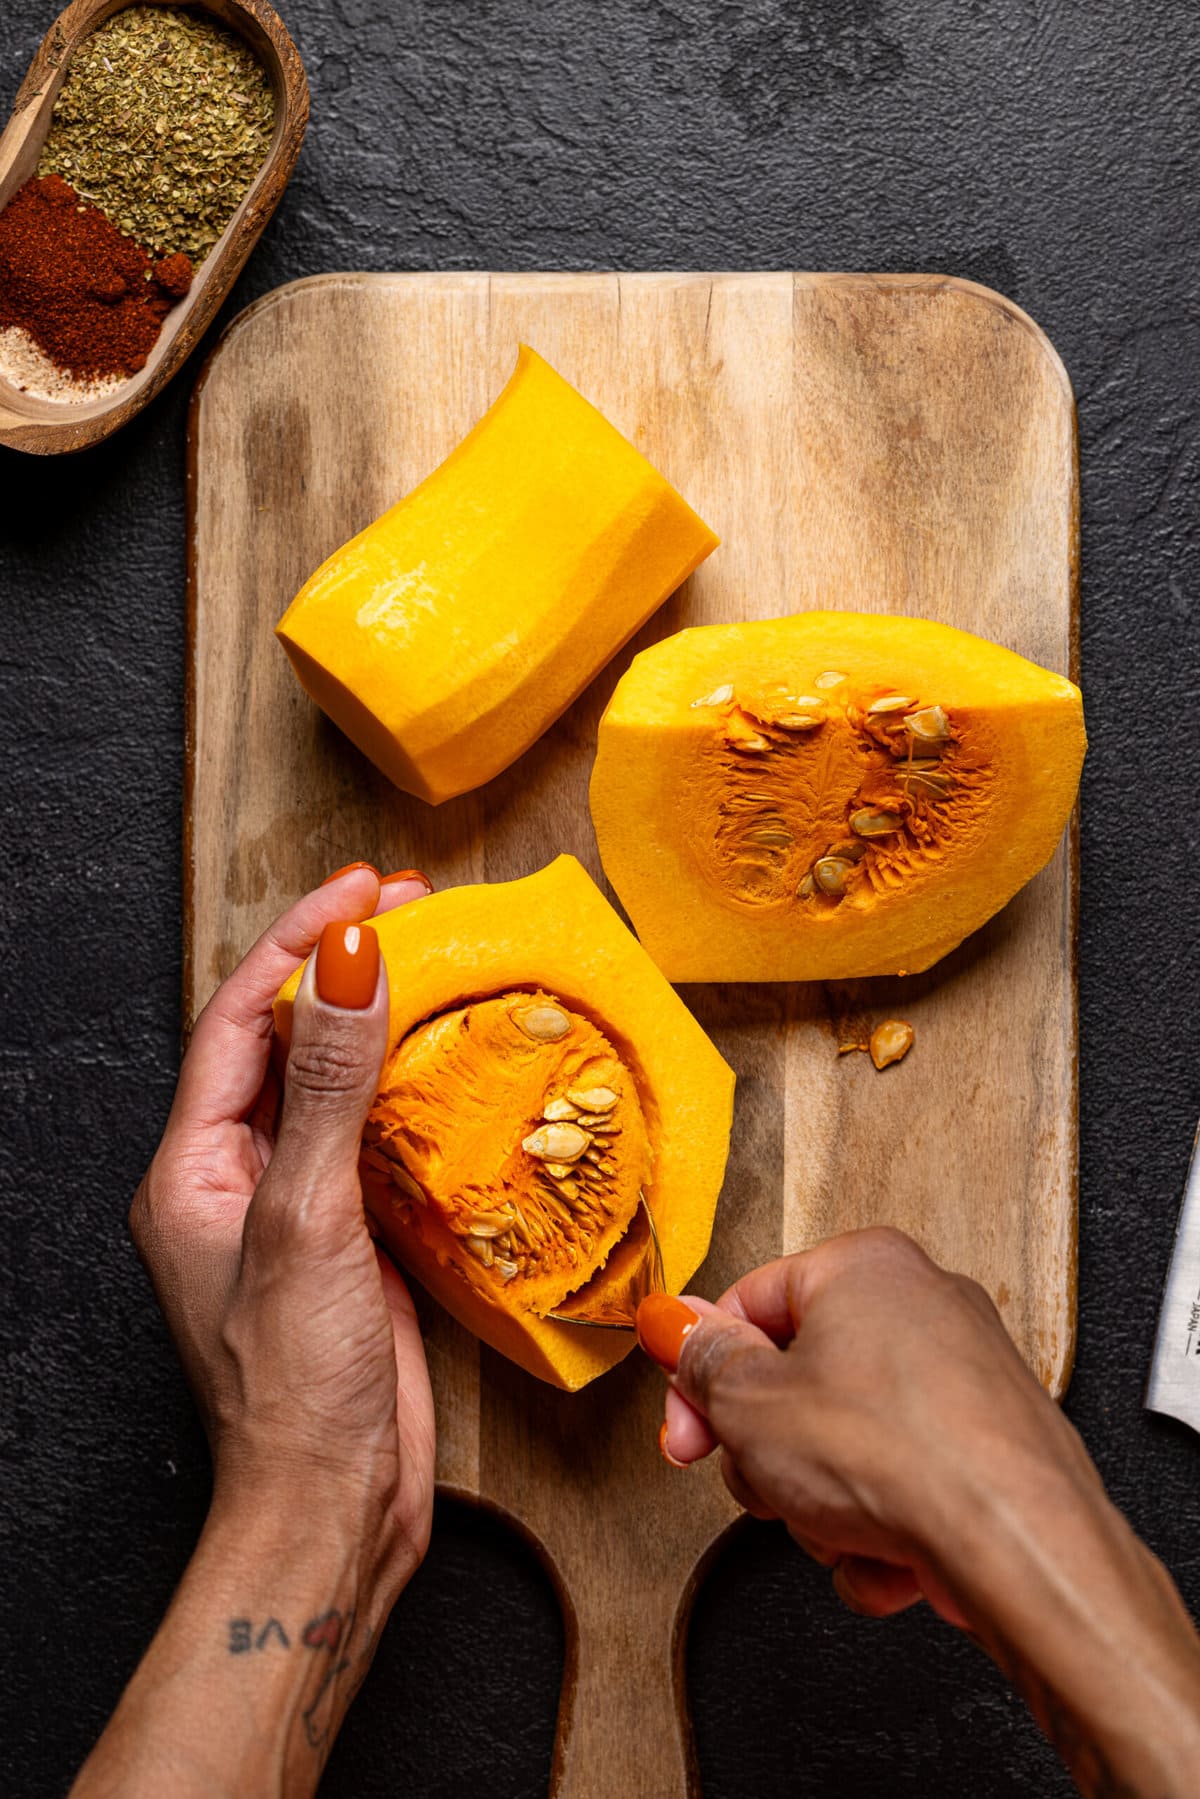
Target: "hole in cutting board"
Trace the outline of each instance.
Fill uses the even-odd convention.
[[[486,1509],[438,1498],[429,1555],[399,1601],[384,1631],[372,1669],[346,1720],[320,1787],[322,1799],[363,1799],[363,1794],[421,1794],[423,1799],[462,1799],[462,1795],[486,1792],[488,1799],[535,1799],[548,1789],[565,1649],[561,1611],[551,1583],[536,1556],[519,1535]]]
[[[732,1532],[697,1593],[687,1642],[687,1686],[704,1799],[821,1799],[891,1799],[902,1794],[927,1799],[1017,1799],[1068,1799],[1075,1789],[1021,1701],[986,1657],[923,1605],[882,1623],[848,1613],[832,1591],[829,1575],[799,1551],[782,1527],[747,1521]]]

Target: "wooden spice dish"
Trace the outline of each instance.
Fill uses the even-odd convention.
[[[92,32],[129,4],[181,4],[210,14],[244,37],[270,75],[275,97],[275,126],[267,157],[230,222],[198,268],[188,295],[169,311],[145,367],[113,392],[77,401],[51,400],[24,393],[0,372],[0,444],[39,455],[76,451],[103,440],[141,410],[176,373],[212,320],[281,197],[296,162],[308,120],[308,86],[300,56],[283,23],[266,0],[73,0],[47,32],[16,97],[12,115],[0,139],[0,209],[34,173],[51,125],[53,107],[75,50]]]

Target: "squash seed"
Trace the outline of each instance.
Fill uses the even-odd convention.
[[[934,705],[909,714],[904,721],[904,729],[920,742],[941,743],[951,738],[948,716],[940,705]]]
[[[813,875],[809,873],[802,878],[797,890],[797,897],[804,899],[812,897],[815,890]]]
[[[729,703],[733,698],[733,685],[727,683],[717,687],[709,694],[691,702],[691,708],[717,707]]]
[[[820,674],[815,678],[814,685],[820,690],[828,690],[842,683],[847,677],[839,671],[828,670]]]
[[[568,1088],[567,1099],[583,1112],[592,1113],[608,1112],[617,1104],[618,1094],[610,1088],[601,1086],[589,1089]]]
[[[573,1164],[549,1161],[544,1164],[546,1172],[557,1181],[561,1181],[570,1177],[573,1170]]]
[[[903,828],[904,820],[900,814],[882,809],[869,807],[860,809],[851,815],[849,822],[851,830],[862,838],[873,838],[893,834]]]
[[[826,857],[830,857],[849,860],[855,862],[861,861],[867,853],[868,845],[856,839],[840,840],[829,846],[825,852]]]
[[[544,1120],[548,1122],[571,1122],[577,1120],[579,1116],[578,1109],[566,1099],[561,1097],[547,1101],[542,1114]]]
[[[521,1009],[513,1014],[514,1020],[529,1037],[538,1042],[558,1042],[570,1032],[571,1024],[569,1016],[557,1007],[547,1004],[538,1004]]]
[[[872,1031],[869,1042],[869,1051],[875,1067],[880,1070],[902,1059],[911,1048],[915,1040],[914,1028],[908,1022],[897,1020],[885,1020]]]
[[[853,872],[855,864],[847,858],[827,856],[821,858],[815,863],[812,873],[815,884],[826,896],[841,897],[845,893],[847,880]]]
[[[886,695],[870,703],[867,708],[867,716],[877,716],[889,714],[905,710],[915,703],[910,698],[899,695]]]
[[[576,1124],[564,1122],[545,1125],[523,1140],[522,1147],[531,1155],[544,1162],[568,1163],[576,1161],[591,1142],[587,1133]]]

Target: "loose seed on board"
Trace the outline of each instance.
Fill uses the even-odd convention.
[[[513,1014],[515,1022],[531,1038],[536,1041],[552,1042],[560,1040],[571,1031],[571,1022],[569,1016],[559,1008],[551,1005],[541,1004],[521,1009]]]
[[[869,1042],[869,1052],[877,1071],[899,1061],[909,1052],[915,1040],[914,1028],[904,1020],[885,1020],[873,1030]]]
[[[572,1122],[546,1124],[524,1139],[522,1147],[530,1154],[545,1162],[567,1163],[575,1161],[588,1146],[590,1140],[586,1132]]]

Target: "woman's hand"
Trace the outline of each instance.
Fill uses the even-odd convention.
[[[670,1461],[684,1466],[721,1447],[723,1476],[734,1498],[757,1517],[782,1519],[800,1546],[832,1569],[835,1588],[852,1609],[880,1618],[926,1597],[943,1618],[972,1632],[1017,1683],[1086,1792],[1181,1794],[1200,1760],[1200,1644],[1169,1577],[1111,1505],[1079,1437],[1023,1364],[992,1302],[978,1284],[940,1269],[909,1238],[888,1229],[842,1236],[744,1276],[716,1304],[654,1296],[638,1310],[641,1344],[672,1377],[660,1445]]]
[[[332,953],[347,921],[360,921],[429,891],[421,876],[380,883],[373,870],[357,868],[305,897],[272,926],[208,1003],[196,1024],[162,1141],[133,1202],[130,1223],[206,1423],[213,1452],[217,1506],[264,1505],[303,1489],[309,1500],[376,1507],[397,1578],[405,1579],[426,1549],[431,1509],[434,1416],[423,1351],[409,1296],[399,1275],[367,1234],[358,1175],[358,1150],[386,1048],[387,994],[374,931],[362,930],[357,962]],[[272,1004],[279,987],[321,940],[296,999],[283,1091],[271,1063]]]
[[[78,1793],[142,1791],[151,1775],[165,1791],[249,1790],[284,1769],[289,1793],[314,1783],[351,1693],[365,1673],[379,1628],[428,1545],[433,1491],[434,1425],[430,1386],[417,1323],[404,1282],[367,1233],[357,1169],[362,1129],[386,1053],[387,988],[370,916],[428,893],[425,877],[405,874],[383,883],[372,868],[357,864],[303,899],[269,929],[211,1000],[196,1024],[162,1142],[133,1201],[130,1223],[206,1423],[214,1459],[214,1500],[204,1536],[164,1626],[79,1782]],[[282,983],[315,947],[295,1001],[290,1051],[282,1083],[272,1063],[272,1002]]]

